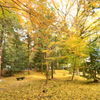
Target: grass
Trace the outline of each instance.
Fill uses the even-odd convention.
[[[24,74],[27,72],[23,71],[21,72],[12,77],[4,78],[3,78],[1,83],[0,84],[0,100],[100,100],[100,83],[91,83],[89,82],[85,79],[81,77],[77,76],[76,75],[74,81],[67,81],[71,79],[71,74],[68,74],[68,72],[63,70],[56,70],[56,73],[54,75],[54,79],[52,79],[48,81],[48,85],[45,84],[45,76],[40,73],[40,72],[33,71],[29,72],[31,73],[30,75]],[[16,77],[22,77],[20,76],[25,76],[25,79],[23,80],[18,81],[17,82]]]

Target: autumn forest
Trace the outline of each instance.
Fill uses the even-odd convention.
[[[1,100],[100,100],[100,94],[99,96],[100,88],[100,46],[100,0],[0,0],[0,96]]]

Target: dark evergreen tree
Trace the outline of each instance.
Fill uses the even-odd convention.
[[[90,42],[88,47],[90,51],[89,54],[89,58],[87,63],[86,61],[86,64],[84,65],[86,65],[84,69],[84,75],[82,75],[88,79],[94,79],[94,82],[97,82],[99,78],[98,76],[100,73],[100,46],[97,45],[98,39],[97,38],[95,39],[90,41]]]

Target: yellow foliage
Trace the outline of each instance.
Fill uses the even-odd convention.
[[[48,85],[45,85],[45,75],[35,71],[30,71],[30,75],[26,75],[27,71],[24,71],[20,73],[15,75],[16,76],[6,78],[2,78],[2,82],[0,82],[0,94],[1,100],[35,100],[64,100],[66,97],[66,99],[75,100],[93,100],[100,99],[99,90],[100,92],[100,83],[91,83],[86,80],[86,79],[79,76],[75,76],[75,80],[73,82],[71,81],[66,81],[71,79],[71,74],[68,73],[70,72],[63,70],[55,70],[54,79],[51,79],[48,83]],[[25,79],[23,80],[18,81],[17,82],[16,77],[20,77],[18,76],[25,76]],[[42,91],[45,90],[45,92]]]
[[[99,6],[98,2],[95,1],[91,1],[91,5],[97,8]]]
[[[55,43],[56,42],[50,42],[50,45],[49,43],[48,48],[52,47]]]
[[[42,52],[48,52],[48,50],[42,50]]]

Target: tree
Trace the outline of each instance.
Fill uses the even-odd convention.
[[[3,38],[4,30],[3,32],[4,26],[4,20],[3,18],[2,24],[2,28],[0,36],[0,78],[1,76],[1,64],[2,52],[2,46]]]
[[[1,74],[1,65],[2,51],[3,40],[4,41],[3,39],[5,39],[5,36],[8,35],[8,36],[11,35],[12,32],[14,32],[14,27],[16,30],[17,25],[14,25],[16,24],[12,21],[15,21],[17,24],[17,16],[10,12],[6,10],[1,7],[2,10],[0,12],[0,24],[1,22],[0,26],[1,24],[0,31],[1,29],[0,38],[0,76]],[[8,26],[9,26],[9,27],[8,28]]]
[[[11,10],[9,11],[13,10],[17,13],[20,21],[20,24],[21,22],[23,27],[23,18],[22,16],[24,16],[24,18],[29,22],[27,23],[32,25],[28,25],[28,29],[30,30],[33,29],[31,30],[35,29],[36,30],[38,28],[44,28],[45,31],[49,26],[50,25],[54,22],[55,13],[54,15],[54,13],[48,5],[47,1],[45,0],[42,2],[40,0],[38,1],[30,1],[32,0],[28,1],[25,1],[21,0],[23,1],[16,0],[18,1],[12,0],[9,1],[9,2],[5,0],[1,0],[1,7],[4,9]],[[40,9],[40,5],[41,7],[43,9]],[[19,11],[21,14],[21,17],[19,13]],[[34,4],[34,8],[33,6]]]
[[[98,8],[99,6],[98,2],[100,1],[96,0],[94,4],[94,0],[61,0],[57,2],[53,0],[50,2],[47,0],[34,0],[36,1],[28,0],[9,0],[9,2],[6,0],[0,0],[1,6],[1,10],[3,16],[3,14],[4,10],[10,13],[11,12],[15,12],[15,13],[18,17],[20,24],[23,28],[24,29],[20,31],[26,30],[28,32],[25,32],[26,37],[24,37],[24,40],[27,36],[27,38],[24,42],[24,43],[21,41],[19,37],[15,38],[19,41],[13,40],[14,44],[15,44],[19,45],[15,48],[11,45],[12,49],[13,47],[13,52],[16,52],[16,54],[17,55],[13,55],[15,58],[15,62],[19,62],[16,59],[19,51],[20,55],[22,53],[18,50],[21,49],[23,51],[24,46],[26,51],[27,51],[26,55],[27,59],[28,68],[29,70],[29,66],[30,58],[33,53],[32,54],[31,50],[36,48],[36,50],[34,54],[34,58],[35,63],[41,62],[41,73],[43,70],[43,64],[45,64],[46,70],[46,84],[48,80],[48,73],[50,65],[51,67],[51,77],[53,78],[54,61],[58,63],[59,59],[57,58],[63,59],[64,63],[71,63],[72,67],[72,80],[73,80],[75,72],[80,66],[84,58],[88,57],[87,45],[91,36],[97,32],[97,34],[100,30],[99,28],[100,22],[99,12],[95,11],[94,12],[94,8]],[[25,45],[21,48],[19,42],[22,42],[22,44],[24,44]],[[35,56],[39,57],[38,61]],[[31,44],[33,41],[33,47]],[[2,31],[4,31],[3,29],[2,27]],[[16,36],[18,36],[17,33]],[[73,12],[74,9],[74,14]],[[16,33],[15,31],[14,34]]]
[[[87,65],[84,69],[85,70],[85,74],[83,76],[87,78],[88,79],[94,79],[94,82],[97,82],[99,78],[98,78],[97,74],[98,76],[100,73],[100,56],[99,58],[100,49],[99,51],[100,47],[98,44],[97,46],[98,40],[98,38],[96,38],[91,40],[90,41],[88,47],[89,51],[90,49],[89,53],[88,62],[86,62],[86,66]]]
[[[63,52],[62,51],[62,55],[66,55],[61,58],[68,60],[68,59],[72,59],[74,64],[73,65],[74,71],[77,68],[76,63],[78,60],[78,58],[81,59],[88,56],[85,55],[88,55],[87,50],[84,49],[87,48],[87,44],[88,40],[95,32],[99,31],[98,27],[100,23],[100,18],[97,14],[97,12],[94,13],[94,9],[91,9],[92,4],[94,4],[86,0],[81,0],[65,1],[61,0],[61,2],[59,3],[54,2],[54,0],[52,0],[54,8],[55,8],[59,17],[59,21],[60,20],[57,24],[58,24],[56,27],[56,31],[60,37],[59,38],[59,44],[62,44],[62,46],[60,46]],[[69,12],[73,10],[75,11],[75,13]],[[62,26],[60,27],[59,28],[59,23]],[[77,61],[75,60],[77,57]],[[98,2],[95,3],[98,4]],[[95,18],[98,17],[97,19]],[[91,18],[91,23],[90,21]],[[68,6],[69,5],[71,6]],[[76,68],[75,67],[76,65]],[[73,77],[72,78],[73,80]]]

